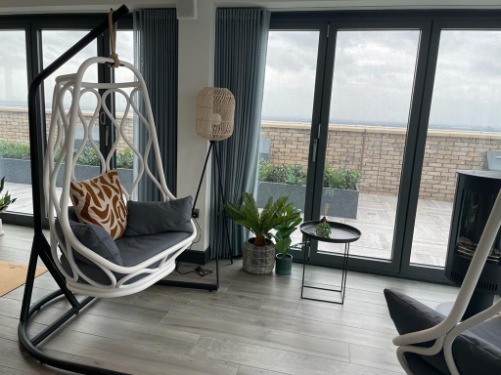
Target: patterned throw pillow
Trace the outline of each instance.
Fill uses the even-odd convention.
[[[75,208],[75,212],[80,221],[84,223],[95,224],[104,228],[114,239],[118,239],[123,235],[127,222],[127,209],[123,197],[120,183],[117,171],[113,170],[88,180],[76,182],[71,182],[70,191],[70,197]]]

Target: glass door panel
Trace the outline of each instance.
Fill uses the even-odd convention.
[[[88,33],[88,31],[78,30],[42,30],[42,42],[43,64],[44,68],[48,66],[84,36]],[[97,56],[97,41],[94,40],[73,58],[58,69],[44,81],[44,95],[45,103],[46,123],[50,124],[52,109],[55,78],[64,74],[76,73],[82,62],[89,58]],[[91,144],[88,140],[77,162],[80,167],[75,170],[76,178],[82,180],[90,178],[100,173],[100,160]],[[95,109],[97,101],[94,95],[87,93],[82,96],[80,106],[83,112],[85,121],[90,121]],[[98,74],[97,66],[90,66],[82,79],[85,80],[96,82]],[[90,137],[97,147],[100,147],[99,126],[97,122],[92,128]],[[83,139],[83,125],[77,125],[75,136],[75,149],[80,146]],[[71,97],[68,93],[65,97],[63,102],[65,110],[68,111],[71,103]]]
[[[12,198],[18,199],[7,208],[10,213],[33,214],[32,201],[31,174],[27,96],[27,89],[28,85],[27,72],[25,30],[0,30],[0,38],[2,42],[2,48],[0,48],[0,178],[5,177],[5,184],[2,195],[8,190]]]
[[[415,74],[420,37],[420,30],[341,30],[336,33],[334,71],[330,103],[330,111],[320,214],[330,220],[353,225],[363,233],[361,239],[351,245],[350,255],[360,257],[391,261],[397,203]],[[343,252],[337,244],[319,243],[318,260],[328,262],[328,252]]]
[[[257,203],[261,208],[269,197],[275,198],[286,194],[298,209],[305,210],[306,181],[311,129],[319,37],[319,31],[270,31],[269,34],[265,78],[259,154]],[[299,230],[292,236],[293,243],[302,242],[302,236]]]
[[[445,264],[457,170],[501,170],[501,125],[501,69],[496,62],[495,56],[501,56],[501,30],[441,30],[439,49],[421,180],[416,220],[410,260],[411,264],[443,268]]]
[[[121,138],[116,155],[116,165],[120,178],[121,183],[128,189],[131,187],[133,180],[133,156],[132,149],[127,145],[125,141]],[[134,65],[134,55],[133,32],[126,29],[126,31],[117,31],[117,51],[120,59],[128,62]],[[131,107],[126,114],[126,101],[122,95],[116,93],[115,97],[115,108],[117,119],[121,119],[125,114],[126,118],[124,131],[127,137],[133,144],[137,141],[134,136],[133,125],[133,112]],[[113,70],[115,82],[130,82],[135,80],[134,74],[130,70],[117,68]],[[132,89],[123,89],[129,96]]]

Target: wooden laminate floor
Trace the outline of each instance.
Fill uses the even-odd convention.
[[[397,334],[387,312],[382,290],[387,287],[401,290],[433,307],[440,303],[453,300],[458,288],[359,273],[348,272],[346,299],[344,305],[340,305],[300,299],[301,265],[295,264],[292,276],[257,276],[247,274],[241,270],[241,261],[237,260],[232,264],[225,260],[220,262],[221,288],[216,292],[154,286],[138,294],[121,298],[96,301],[43,345],[45,352],[61,358],[142,375],[151,374],[277,375],[282,374],[404,374],[396,360],[394,347],[391,340]],[[41,366],[18,347],[17,327],[23,291],[21,287],[0,298],[0,374],[62,374],[59,370]],[[0,260],[27,262],[31,245],[32,231],[28,228],[4,225],[5,235],[0,237]],[[36,316],[30,332],[37,333],[67,306],[66,302],[58,301]],[[55,288],[55,284],[47,272],[36,280],[33,298],[37,299]],[[309,268],[311,278],[328,284],[338,276],[336,269]],[[173,277],[194,279],[200,282],[213,282],[213,274],[202,277],[192,271],[195,265],[183,264],[180,269],[188,274]]]

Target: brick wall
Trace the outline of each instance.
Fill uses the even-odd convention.
[[[331,124],[329,128],[329,134],[326,159],[334,168],[346,168],[359,170],[361,174],[360,192],[398,195],[406,133],[405,129],[382,127],[351,126]],[[447,201],[452,201],[455,187],[457,169],[486,169],[486,152],[492,150],[501,150],[501,134],[473,132],[443,131],[430,130],[428,133],[420,192],[420,198]],[[310,128],[308,124],[264,121],[262,125],[262,135],[272,139],[269,154],[269,161],[275,163],[298,163],[306,165],[309,150]]]
[[[406,132],[402,128],[351,126],[333,124],[329,128],[327,155],[328,162],[336,168],[344,168],[355,169],[361,171],[360,192],[398,195]],[[456,177],[455,173],[459,169],[486,169],[486,152],[492,150],[501,150],[501,134],[472,132],[444,131],[429,130],[421,183],[420,198],[449,201],[453,199]],[[308,124],[301,123],[264,121],[262,125],[262,135],[271,139],[271,146],[269,152],[269,160],[274,163],[297,163],[306,165],[308,156],[310,137],[310,128]],[[0,107],[0,140],[8,140],[29,143],[27,109]],[[127,129],[128,135],[132,137],[132,122],[128,120]],[[122,144],[120,150],[126,145]]]
[[[4,107],[0,107],[0,140],[9,140],[16,141],[24,143],[29,143],[28,113],[26,109],[18,108]]]
[[[0,140],[14,141],[29,144],[29,135],[28,116],[27,109],[12,107],[0,107]],[[132,117],[126,119],[125,130],[126,135],[132,139]],[[46,110],[46,122],[48,128],[51,118],[51,110]],[[125,142],[121,141],[118,148],[120,152],[126,147]],[[87,121],[90,119],[91,113],[83,112]],[[121,119],[120,113],[116,118]]]

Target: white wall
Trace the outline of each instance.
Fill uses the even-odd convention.
[[[194,20],[179,20],[179,63],[178,80],[179,84],[178,111],[178,153],[177,196],[191,195],[195,198],[196,191],[201,174],[208,147],[208,142],[197,135],[195,130],[196,100],[197,93],[205,87],[213,84],[214,29],[215,7],[212,1],[200,1],[198,7],[198,18]],[[208,227],[207,223],[208,215],[209,193],[206,182],[210,178],[211,170],[208,166],[196,206],[201,209],[199,222],[202,229],[202,237],[200,242],[193,245],[192,250],[205,250],[208,246]]]

